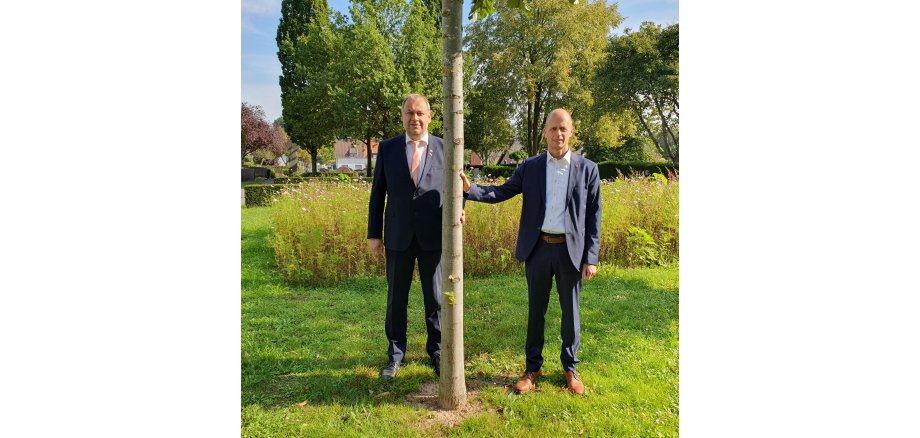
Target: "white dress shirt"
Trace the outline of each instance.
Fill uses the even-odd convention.
[[[551,154],[547,152],[546,175],[546,199],[544,220],[541,229],[543,232],[555,234],[565,234],[564,215],[566,208],[566,196],[568,185],[571,157],[571,150],[568,150],[564,156],[559,159],[555,159]]]
[[[421,176],[421,172],[425,164],[427,156],[427,150],[429,135],[426,131],[420,139],[420,146],[421,152],[419,166],[419,173]],[[405,147],[407,162],[411,173],[411,165],[414,152],[414,148],[411,142],[412,140],[407,133],[405,139],[406,145]]]

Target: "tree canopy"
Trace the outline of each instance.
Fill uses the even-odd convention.
[[[594,68],[602,60],[607,41],[607,34],[622,21],[615,4],[608,6],[602,1],[573,4],[566,0],[535,0],[527,4],[529,10],[514,9],[510,3],[502,0],[495,3],[496,13],[471,25],[467,41],[475,68],[472,89],[489,88],[488,98],[503,100],[509,103],[517,135],[529,155],[535,155],[541,150],[542,129],[545,116],[555,107],[568,107],[577,123],[581,112],[587,112],[594,103],[592,85]]]
[[[661,156],[677,165],[679,158],[679,74],[678,23],[665,27],[645,21],[635,33],[628,30],[624,35],[610,38],[605,60],[597,71],[597,92],[600,104],[612,111],[627,109],[637,118],[639,125]]]

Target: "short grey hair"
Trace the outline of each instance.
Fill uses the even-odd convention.
[[[428,100],[425,95],[414,93],[409,95],[403,100],[401,108],[405,108],[406,103],[411,100],[419,100],[419,99],[423,100],[428,108],[429,114],[431,111],[431,106]]]

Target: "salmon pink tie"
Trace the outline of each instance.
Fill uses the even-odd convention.
[[[416,185],[418,184],[421,153],[420,145],[420,141],[416,140],[410,140],[410,143],[413,145],[414,149],[412,158],[412,162],[410,167],[410,171],[413,181]]]

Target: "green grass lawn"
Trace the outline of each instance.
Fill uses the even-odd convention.
[[[384,327],[387,283],[383,277],[353,280],[335,287],[309,289],[287,286],[275,270],[273,254],[267,243],[271,225],[270,207],[242,208],[242,371],[241,418],[242,436],[519,436],[535,437],[568,435],[649,437],[678,436],[678,268],[623,270],[601,265],[598,276],[584,285],[581,300],[582,335],[579,370],[587,389],[583,398],[565,392],[559,354],[560,350],[558,298],[551,298],[547,320],[544,373],[536,392],[519,395],[509,389],[524,368],[523,344],[526,330],[527,296],[524,276],[506,276],[465,280],[465,342],[466,372],[472,412],[451,421],[443,420],[445,413],[411,404],[406,399],[437,378],[427,363],[420,287],[416,280],[410,293],[408,352],[396,380],[385,383],[376,378],[387,360]]]

